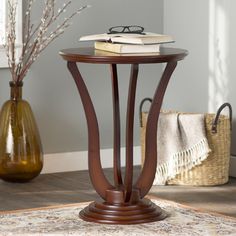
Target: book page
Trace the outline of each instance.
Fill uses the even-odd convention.
[[[155,33],[145,32],[145,34],[132,34],[127,33],[111,34],[103,33],[105,34],[97,34],[93,35],[83,36],[80,38],[80,41],[107,41],[121,43],[140,44],[154,44],[159,43],[172,42],[173,40],[171,36],[167,35],[157,34]]]

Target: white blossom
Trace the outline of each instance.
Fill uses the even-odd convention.
[[[65,13],[67,8],[72,4],[71,0],[67,0],[62,6],[61,8],[56,9],[56,0],[44,0],[45,6],[42,12],[42,15],[40,19],[37,24],[31,22],[32,7],[36,0],[26,0],[26,7],[24,23],[24,40],[21,55],[16,59],[16,16],[18,0],[8,0],[8,22],[6,32],[6,42],[4,46],[6,50],[6,54],[8,59],[8,62],[12,76],[12,80],[16,82],[22,81],[26,75],[29,70],[30,66],[34,63],[41,53],[51,42],[64,33],[65,29],[71,25],[71,19],[78,13],[79,13],[90,5],[81,7],[73,13],[67,17],[65,17],[63,21],[55,26],[55,24],[61,17],[61,15]],[[48,31],[50,27],[51,32]]]

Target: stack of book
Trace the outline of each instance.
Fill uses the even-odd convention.
[[[152,33],[145,32],[144,34],[131,34],[127,33],[113,34],[100,34],[84,36],[80,38],[80,41],[95,41],[94,44],[95,49],[100,50],[123,54],[132,53],[158,53],[160,50],[160,45],[164,43],[167,43],[174,42],[171,36],[167,35]]]

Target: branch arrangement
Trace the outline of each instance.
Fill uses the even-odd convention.
[[[16,22],[17,8],[18,0],[8,0],[8,23],[6,32],[6,42],[4,45],[13,81],[17,83],[23,80],[31,66],[39,56],[42,51],[53,41],[62,34],[71,24],[71,19],[76,15],[89,6],[87,5],[81,7],[66,18],[65,18],[57,25],[55,25],[61,17],[66,11],[67,8],[71,5],[72,1],[66,1],[61,8],[56,8],[56,0],[44,0],[44,4],[45,4],[40,21],[36,25],[32,24],[31,20],[32,8],[35,0],[27,0],[27,5],[25,14],[24,18],[23,35],[23,44],[21,53],[17,58],[16,53]]]

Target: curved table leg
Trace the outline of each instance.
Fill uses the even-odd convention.
[[[111,67],[112,90],[113,98],[113,114],[114,134],[114,138],[113,143],[114,141],[113,150],[113,161],[114,177],[114,181],[116,188],[119,188],[123,184],[121,171],[120,148],[120,116],[119,97],[118,77],[117,74],[117,68],[116,64],[112,64]]]
[[[127,107],[126,128],[126,160],[125,181],[125,202],[129,202],[132,193],[133,171],[133,132],[134,120],[135,102],[136,88],[137,84],[138,72],[138,68],[139,68],[138,64],[135,64],[131,66],[130,84],[129,87],[128,98]]]
[[[140,197],[143,198],[149,191],[152,186],[155,176],[157,164],[157,124],[162,103],[167,86],[171,76],[177,64],[176,60],[167,64],[158,86],[155,93],[151,106],[148,117],[146,129],[145,148],[145,160],[143,168],[141,173],[134,187],[140,190]]]
[[[162,102],[169,80],[178,62],[168,62],[157,89],[155,93],[148,118],[146,134],[146,158],[143,169],[135,185],[132,184],[133,178],[133,131],[134,117],[135,99],[138,70],[138,65],[134,64],[131,69],[129,93],[127,106],[126,129],[126,170],[124,184],[122,180],[120,164],[120,121],[119,98],[117,71],[116,65],[111,65],[113,99],[114,133],[114,172],[115,187],[108,182],[103,173],[100,160],[99,133],[96,115],[94,110],[93,105],[85,84],[75,63],[73,62],[68,62],[68,67],[75,81],[81,97],[87,119],[89,138],[89,169],[91,180],[95,189],[105,202],[96,201],[92,203],[80,212],[80,217],[85,220],[99,223],[116,224],[136,224],[150,222],[165,219],[166,213],[162,209],[154,204],[149,200],[143,198],[151,188],[155,176],[157,160],[156,146],[157,136],[157,123]]]
[[[102,169],[100,157],[99,131],[97,119],[93,105],[86,86],[80,73],[75,62],[68,62],[68,68],[72,75],[74,79],[79,92],[81,97],[82,102],[85,112],[88,128],[88,152],[89,166],[89,170],[91,181],[97,193],[104,199],[106,199],[106,190],[114,188],[108,181],[105,176]]]

